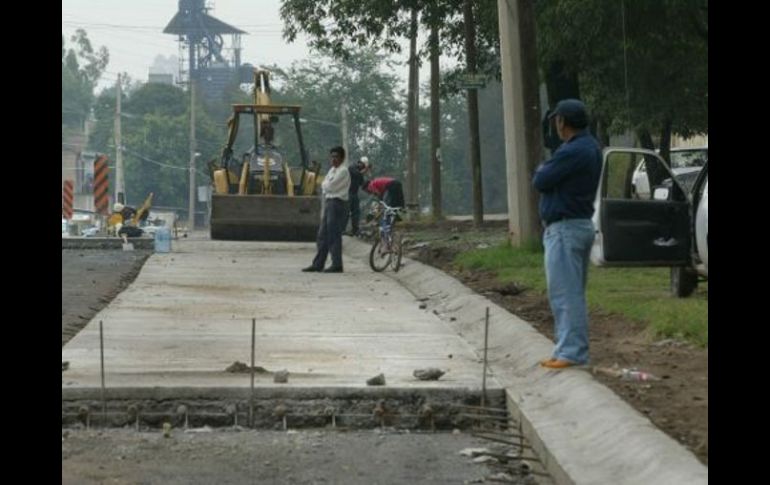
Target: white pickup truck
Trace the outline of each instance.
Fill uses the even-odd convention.
[[[596,194],[594,221],[597,232],[591,255],[592,262],[599,266],[671,266],[671,290],[676,297],[690,296],[697,286],[699,279],[708,277],[708,161],[687,191],[661,158],[654,151],[628,148],[610,148],[605,150],[599,189]],[[642,160],[646,164],[651,189],[649,194],[640,194],[633,190],[633,172]]]

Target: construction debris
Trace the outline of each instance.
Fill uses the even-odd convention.
[[[274,377],[274,383],[287,383],[288,381],[289,372],[286,370],[283,370],[275,372]]]
[[[248,365],[239,361],[236,361],[225,369],[225,372],[234,373],[250,373],[251,369]],[[266,373],[268,372],[264,367],[258,366],[254,366],[253,371],[256,373]]]
[[[475,457],[480,455],[492,453],[488,448],[465,448],[458,453],[462,456]]]
[[[378,375],[367,380],[366,382],[368,386],[376,386],[385,385],[385,377],[382,373]]]
[[[437,380],[446,373],[440,369],[436,368],[427,368],[425,369],[417,369],[413,372],[413,376],[420,380]]]

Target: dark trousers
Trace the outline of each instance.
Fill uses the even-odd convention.
[[[349,198],[350,209],[351,229],[353,234],[357,234],[359,230],[360,214],[360,202],[358,194],[354,195],[350,195]]]
[[[391,207],[404,207],[405,204],[404,199],[404,195],[402,185],[399,181],[395,180],[388,184],[383,194],[383,202]]]
[[[327,257],[331,252],[332,268],[342,268],[342,235],[347,218],[348,206],[348,202],[341,199],[334,198],[325,200],[322,220],[318,231],[317,240],[317,253],[312,263],[315,268],[324,269]]]

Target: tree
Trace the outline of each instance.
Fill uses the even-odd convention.
[[[398,174],[404,154],[404,127],[402,94],[396,88],[398,80],[392,73],[393,67],[387,56],[372,49],[354,49],[346,60],[336,60],[328,53],[320,52],[316,58],[293,63],[288,69],[273,66],[273,99],[277,102],[302,105],[302,111],[304,139],[312,158],[325,157],[332,146],[341,144],[341,103],[346,103],[349,131],[349,161],[368,155],[378,173]]]
[[[94,50],[85,30],[79,28],[70,39],[74,47],[67,48],[64,35],[62,35],[62,123],[63,129],[81,129],[94,100],[93,90],[97,82],[103,73],[109,61],[109,55],[106,47],[101,47],[98,51]]]
[[[652,133],[659,133],[661,152],[667,159],[671,132],[687,136],[708,131],[708,0],[668,0],[639,2],[608,0],[560,0],[550,2],[537,2],[538,28],[538,43],[541,65],[549,66],[555,63],[563,66],[561,74],[578,78],[581,93],[593,115],[611,133],[619,133],[629,129],[636,131],[643,145],[652,148]]]
[[[176,86],[148,83],[123,92],[127,99],[123,103],[122,142],[124,153],[127,201],[131,205],[139,205],[150,192],[154,193],[153,205],[186,209],[188,199],[189,129],[190,123],[189,108],[189,95]],[[225,136],[225,120],[212,120],[201,106],[196,106],[196,139],[202,156],[198,158],[196,168],[205,181],[208,174],[206,162],[217,157]],[[109,88],[101,92],[94,107],[96,125],[88,143],[92,150],[104,153],[114,153],[115,88]]]
[[[467,100],[461,92],[449,96],[444,100],[440,114],[441,138],[443,142],[441,150],[442,160],[442,190],[444,210],[449,214],[467,214],[473,212],[472,193],[468,189],[468,184],[472,177],[471,168],[467,161],[469,157],[469,128],[467,120]],[[479,112],[484,114],[479,120],[480,155],[484,161],[481,174],[483,187],[483,204],[487,212],[498,213],[507,211],[507,191],[505,145],[503,132],[502,89],[499,83],[492,81],[478,92]],[[426,147],[421,152],[421,163],[427,164],[431,157],[428,141],[431,132],[425,130],[422,134],[421,147]],[[421,189],[427,201],[431,189],[429,173],[421,177]],[[421,110],[421,117],[427,121],[430,116],[430,109],[426,107]]]
[[[410,21],[413,13],[419,11],[422,24],[434,32],[429,39],[432,62],[437,66],[440,52],[448,52],[460,59],[465,59],[468,45],[465,41],[467,32],[465,26],[471,27],[478,22],[484,26],[472,43],[474,51],[474,67],[499,76],[499,62],[495,53],[495,46],[499,43],[497,37],[495,0],[481,0],[475,3],[477,12],[475,22],[455,22],[462,14],[463,0],[403,0],[391,2],[384,2],[377,0],[286,0],[282,3],[281,14],[285,22],[284,35],[291,42],[301,30],[309,35],[312,46],[328,49],[335,57],[345,59],[353,48],[363,46],[386,49],[392,52],[400,52],[399,39],[412,37]],[[441,91],[446,94],[459,92],[458,78],[463,68],[457,68],[449,76],[449,81]],[[431,144],[434,154],[432,173],[438,174],[438,161],[435,157],[439,144],[434,138]],[[433,196],[441,196],[440,177],[433,176]],[[430,96],[434,111],[438,114],[439,92],[435,92]],[[475,178],[474,189],[479,195],[476,200],[481,200],[480,178]],[[440,213],[440,200],[433,200],[434,213]],[[439,49],[437,38],[440,32],[444,40]],[[439,117],[435,115],[430,119],[434,124]],[[433,133],[440,133],[439,127],[433,127]],[[474,167],[480,162],[474,158]]]

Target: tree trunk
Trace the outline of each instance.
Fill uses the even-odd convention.
[[[431,191],[432,213],[435,220],[439,220],[443,218],[442,209],[442,199],[441,182],[440,135],[439,64],[439,35],[437,25],[432,25],[429,42],[430,46],[431,79],[430,84],[431,108],[431,158],[432,162],[431,179]]]
[[[661,131],[660,145],[659,143],[660,156],[666,161],[669,166],[671,166],[670,159],[671,138],[672,134],[672,123],[671,118],[672,117],[668,116],[664,119]]]
[[[655,186],[660,185],[663,180],[669,177],[664,168],[655,160],[646,157],[645,167],[649,183],[650,189],[653,190]],[[645,129],[640,129],[637,134],[642,148],[650,150],[655,150],[655,146],[649,131]]]
[[[552,109],[561,100],[571,98],[579,99],[579,86],[577,74],[566,72],[563,61],[555,61],[550,64],[546,70],[545,77],[546,89],[548,97],[549,105]],[[542,122],[544,142],[544,146],[553,153],[562,143],[557,134],[555,128],[551,127],[550,123],[544,118]]]
[[[410,41],[409,73],[407,127],[408,133],[407,189],[406,202],[407,208],[418,209],[419,206],[417,162],[419,156],[418,147],[419,134],[418,123],[418,95],[419,91],[418,80],[418,72],[416,46],[418,27],[417,19],[418,13],[417,9],[413,9],[411,18]]]
[[[648,130],[644,129],[640,129],[637,134],[639,139],[641,148],[650,150],[654,150],[655,146],[653,141],[651,135]]]
[[[473,208],[473,219],[475,227],[480,227],[483,223],[483,199],[480,154],[479,122],[477,89],[468,89],[467,99],[469,126],[470,164],[472,176]],[[467,70],[468,74],[476,74],[477,67],[476,38],[475,26],[473,14],[473,8],[471,0],[464,0],[465,43]]]
[[[559,101],[563,99],[574,98],[578,99],[580,96],[578,79],[576,73],[567,73],[563,61],[554,61],[548,67],[546,71],[546,87],[550,105],[554,105]]]
[[[540,113],[539,83],[536,40],[534,7],[533,2],[526,0],[517,0],[519,16],[519,29],[522,65],[523,71],[534,74],[522,76],[525,134],[527,141],[526,171],[527,175],[527,181],[531,181],[538,166],[544,157],[543,140],[540,125],[541,111]],[[539,221],[538,203],[539,199],[537,192],[529,182],[526,200],[528,216],[531,221]],[[533,224],[530,231],[522,234],[522,241],[532,241],[539,240],[541,226]]]

